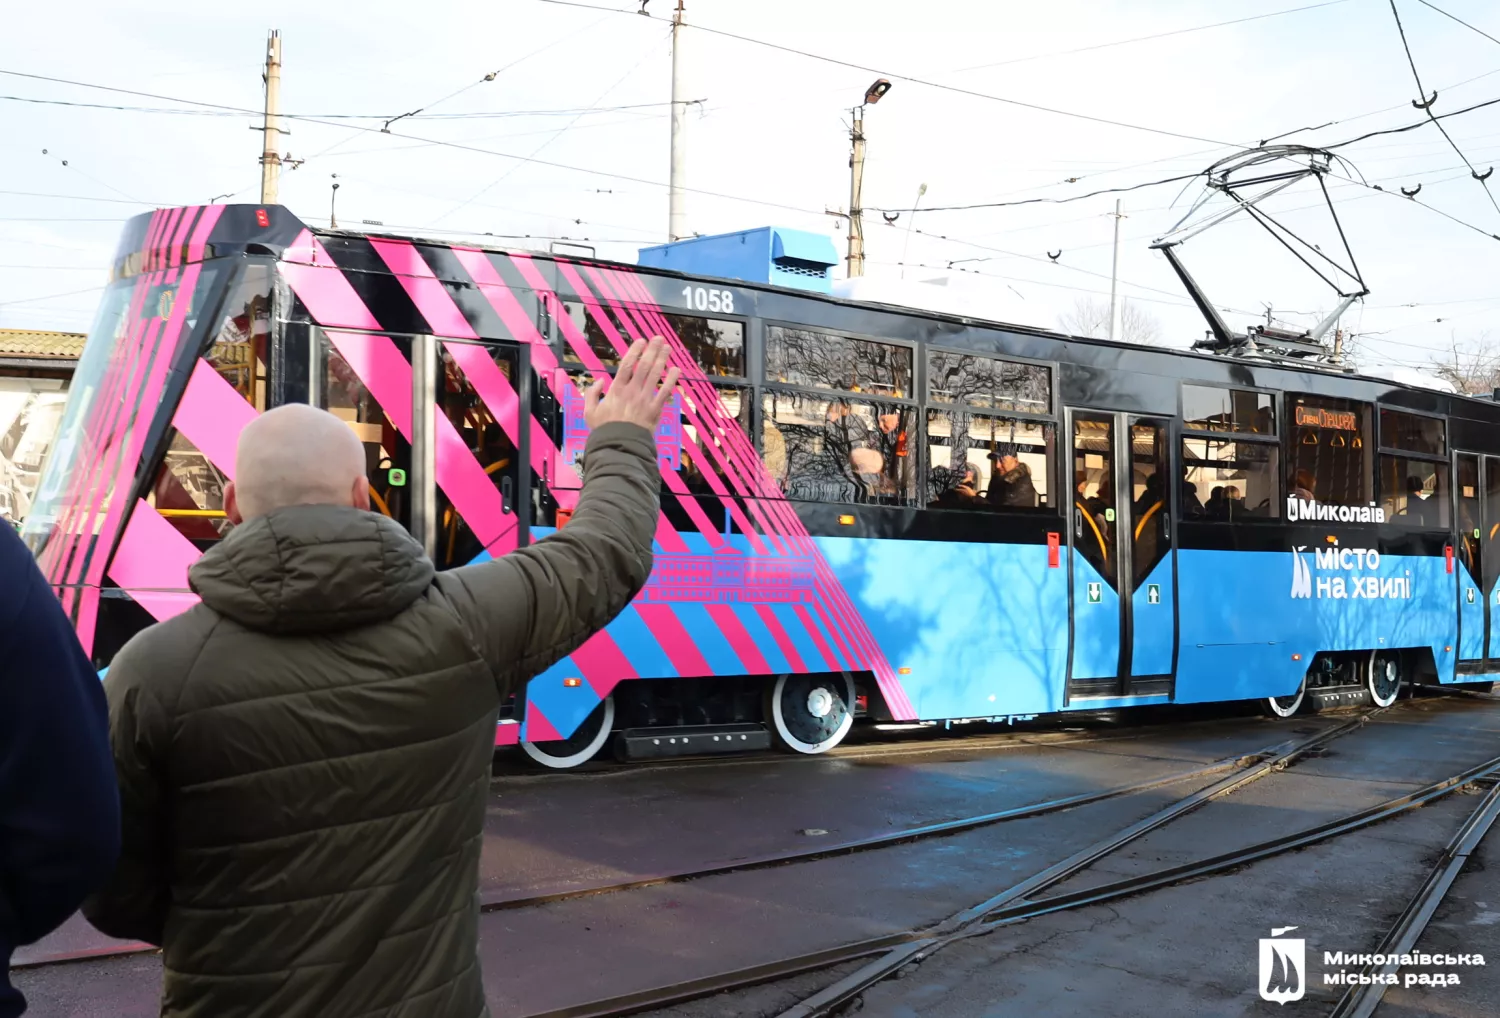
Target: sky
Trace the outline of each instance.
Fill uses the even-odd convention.
[[[1470,175],[1500,161],[1500,103],[1443,120],[1455,149],[1411,102],[1419,95],[1389,0],[927,0],[687,0],[682,54],[688,98],[688,226],[703,235],[773,224],[829,234],[843,252],[849,181],[849,111],[880,74],[894,86],[866,115],[866,290],[935,283],[984,303],[1002,320],[1054,329],[1078,301],[1108,301],[1116,198],[1122,201],[1119,292],[1156,321],[1162,341],[1185,347],[1207,329],[1161,254],[1150,249],[1205,193],[1202,177],[1139,187],[1196,173],[1268,138],[1320,147],[1408,124],[1420,127],[1343,146],[1326,184],[1369,295],[1341,320],[1366,370],[1422,369],[1457,345],[1471,350],[1500,334],[1500,175],[1483,184]],[[672,0],[609,0],[455,0],[232,4],[59,0],[10,9],[0,54],[0,327],[86,330],[125,218],[158,206],[258,200],[262,61],[269,28],[283,38],[283,152],[302,162],[282,174],[281,201],[306,221],[326,225],[336,182],[339,225],[450,238],[491,233],[497,243],[540,249],[563,237],[625,262],[667,237]],[[1234,329],[1259,321],[1306,329],[1337,303],[1335,293],[1243,214],[1188,241],[1178,252]],[[1419,76],[1439,115],[1500,97],[1500,9],[1484,0],[1395,0]],[[1332,256],[1343,248],[1316,181],[1306,179],[1268,200],[1264,208]]]

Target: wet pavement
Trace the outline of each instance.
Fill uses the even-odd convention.
[[[957,742],[920,752],[808,760],[767,759],[497,780],[483,870],[484,894],[497,900],[708,866],[1151,780],[1332,727],[1338,716],[1285,724],[1238,718],[1229,723],[1151,729],[1132,737],[999,748]],[[1369,950],[1477,798],[1456,796],[1330,843],[1137,898],[1039,919],[949,948],[902,979],[866,991],[864,1014],[1306,1014],[1326,1012],[1334,998],[1315,986],[1305,1001],[1278,1009],[1256,995],[1257,942],[1274,925],[1306,928],[1310,971],[1317,969],[1325,943]],[[491,1006],[496,1016],[523,1015],[715,973],[930,923],[959,911],[1218,778],[1218,774],[1055,813],[884,849],[484,914],[480,940]],[[1285,772],[1270,775],[1140,840],[1067,885],[1083,886],[1214,853],[1322,822],[1500,755],[1500,703],[1429,698],[1406,703]],[[155,1015],[160,961],[150,955],[22,970],[16,977],[39,1015],[75,1017]],[[662,1011],[675,1017],[775,1013],[833,978],[822,973]],[[1500,877],[1465,889],[1468,872],[1454,888],[1452,926],[1500,935]],[[1472,1013],[1392,1009],[1394,994],[1382,1014]],[[1476,976],[1475,1001],[1494,1001]]]

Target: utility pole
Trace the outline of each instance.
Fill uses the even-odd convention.
[[[891,87],[890,81],[882,78],[873,83],[866,91],[863,103],[852,110],[851,142],[852,146],[850,163],[851,175],[848,246],[847,259],[848,263],[847,274],[850,279],[864,274],[864,243],[862,213],[862,182],[865,158],[865,137],[863,131],[863,114],[866,105],[876,103]]]
[[[1120,236],[1120,223],[1123,218],[1121,200],[1117,199],[1115,204],[1114,219],[1114,231],[1110,302],[1110,317],[1108,337],[1111,341],[1122,339],[1121,316],[1121,309],[1118,298],[1118,271]]]
[[[862,216],[862,182],[865,154],[865,137],[863,133],[863,106],[854,108],[851,135],[852,149],[850,162],[851,174],[851,185],[848,222],[847,274],[849,278],[862,276],[864,268],[864,246]]]
[[[261,204],[269,205],[278,203],[281,160],[279,153],[279,140],[281,133],[279,122],[279,98],[281,63],[281,42],[278,30],[272,30],[269,36],[264,76],[265,90],[265,101],[263,129],[263,150],[260,160],[262,168]]]
[[[672,103],[669,196],[669,243],[688,238],[686,199],[686,141],[687,101],[681,48],[684,24],[684,0],[677,0],[672,26],[672,75],[671,98]]]

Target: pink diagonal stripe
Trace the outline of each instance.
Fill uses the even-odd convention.
[[[211,205],[204,208],[197,225],[190,239],[187,255],[188,260],[194,262],[203,260],[206,252],[208,239],[226,207],[222,205]]]
[[[144,500],[139,500],[134,507],[109,568],[111,578],[159,621],[163,621],[191,608],[200,599],[188,588],[188,570],[202,555],[195,546]]]
[[[712,676],[713,671],[688,633],[670,604],[638,603],[634,607],[681,677]]]
[[[737,616],[732,606],[723,604],[711,604],[706,606],[708,612],[746,669],[749,674],[763,675],[772,673],[770,667],[747,630]]]
[[[379,239],[371,237],[368,241],[394,275],[430,326],[435,336],[463,339],[479,339],[477,334],[412,243],[404,240]]]
[[[175,230],[171,237],[167,253],[169,267],[178,267],[183,265],[187,239],[191,232],[191,228],[202,207],[189,207],[183,209]]]
[[[809,670],[796,649],[795,645],[784,629],[773,608],[769,605],[762,604],[756,606],[757,613],[769,630],[778,647],[794,672],[805,672]]]
[[[822,656],[828,669],[839,669],[839,660],[823,634],[821,626],[814,620],[805,605],[798,604],[793,606],[794,611],[802,623],[804,628]]]
[[[184,333],[184,326],[200,274],[201,265],[194,264],[184,271],[177,289],[172,312],[154,352],[137,406],[148,411],[132,418],[124,429],[122,457],[112,482],[105,490],[110,503],[96,546],[91,554],[83,582],[86,588],[97,588],[102,580],[107,559],[127,509],[128,487],[138,473],[145,438]],[[90,611],[79,619],[78,633],[85,650],[91,652],[97,613]],[[192,334],[191,330],[186,330],[188,339]]]
[[[296,295],[307,307],[314,321],[323,326],[378,330],[380,325],[320,243],[309,231],[304,230],[284,254],[279,264],[280,272]],[[410,400],[407,396],[408,416]]]
[[[635,670],[608,632],[602,629],[569,656],[600,700],[609,695],[620,681],[637,677]]]
[[[174,417],[172,425],[232,481],[235,476],[235,458],[240,432],[259,415],[244,397],[203,358],[199,357]]]

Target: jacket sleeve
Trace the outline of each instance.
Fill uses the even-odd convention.
[[[86,894],[104,882],[117,855],[119,836],[119,808],[107,737],[105,700],[98,677],[80,645],[68,619],[24,544],[8,525],[0,521],[0,711],[0,946],[30,943],[52,931],[75,911]]]
[[[659,483],[654,435],[640,426],[613,422],[594,431],[584,453],[584,481],[578,504],[567,526],[539,543],[489,562],[441,573],[439,580],[496,676],[501,696],[567,655],[616,617],[643,587],[652,566],[652,540],[659,512]]]
[[[82,912],[97,929],[112,937],[161,945],[170,896],[168,867],[167,801],[163,771],[169,720],[150,687],[144,668],[138,664],[139,638],[121,650],[112,664],[104,684],[109,704],[109,725],[121,802],[121,852],[113,876],[103,888],[84,902]]]

